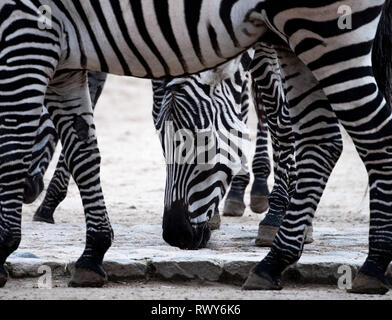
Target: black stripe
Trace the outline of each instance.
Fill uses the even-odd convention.
[[[237,0],[224,0],[221,2],[220,15],[221,19],[225,26],[236,48],[240,47],[240,45],[237,39],[236,39],[232,23],[231,14],[232,9],[234,5],[239,1]]]
[[[100,2],[99,2],[95,0],[90,0],[91,5],[93,8],[100,22],[100,24],[110,44],[120,63],[122,68],[125,75],[131,75],[132,73],[130,69],[115,40],[112,35],[106,19],[101,7]]]
[[[169,45],[176,55],[181,64],[183,69],[185,73],[188,73],[189,71],[187,64],[185,60],[179,47],[173,31],[170,17],[169,12],[169,8],[168,1],[158,0],[154,0],[154,6],[159,25],[165,38]]]
[[[99,61],[101,65],[100,71],[104,72],[108,72],[109,70],[107,63],[99,45],[99,44],[92,29],[90,25],[90,22],[85,13],[82,6],[81,7],[80,1],[76,0],[72,0],[72,4],[73,3],[83,22],[88,32],[90,38],[92,42],[98,56]],[[82,48],[81,41],[82,40],[78,38],[80,47]],[[84,66],[83,63],[82,66]]]
[[[115,15],[122,34],[128,46],[133,53],[145,69],[148,77],[152,77],[152,72],[148,64],[133,42],[129,34],[128,29],[124,20],[123,13],[120,6],[118,1],[111,1],[112,8]]]
[[[164,69],[166,74],[170,74],[170,70],[168,66],[155,45],[151,38],[149,34],[144,20],[142,7],[141,0],[132,0],[130,2],[135,20],[139,31],[142,38],[161,64]],[[163,0],[161,1],[165,1],[167,0]]]
[[[185,19],[187,26],[189,35],[191,39],[192,44],[198,58],[202,65],[205,65],[205,62],[201,52],[199,37],[198,32],[198,26],[200,19],[200,17],[202,2],[201,0],[194,0],[190,1],[188,0],[184,0],[185,14]]]

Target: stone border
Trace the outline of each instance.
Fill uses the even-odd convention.
[[[189,260],[154,260],[147,259],[143,260],[131,260],[105,261],[104,266],[108,274],[109,280],[114,281],[128,281],[141,279],[154,280],[154,279],[176,281],[196,280],[225,283],[235,285],[242,285],[255,262],[251,261]],[[287,270],[284,275],[284,279],[288,282],[292,283],[311,284],[336,284],[339,278],[338,269],[341,263],[331,263],[315,262],[313,263],[298,263]],[[28,258],[30,259],[13,259],[13,261],[5,263],[12,278],[32,278],[41,276],[38,271],[39,267],[44,265],[50,267],[54,276],[61,277],[69,277],[74,267],[74,262],[59,262]],[[349,264],[354,276],[360,266],[355,264]],[[390,267],[388,277],[392,282],[392,267]]]

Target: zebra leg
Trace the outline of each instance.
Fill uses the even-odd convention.
[[[370,191],[370,215],[369,254],[353,283],[352,292],[385,294],[390,288],[385,275],[388,266],[392,259],[392,204],[391,200],[392,176],[391,172],[392,164],[392,109],[378,89],[372,70],[371,55],[373,40],[376,32],[383,1],[378,1],[379,7],[375,7],[376,3],[372,1],[372,14],[367,10],[370,3],[349,1],[357,15],[366,14],[367,20],[357,19],[356,23],[364,23],[351,30],[339,30],[337,20],[335,32],[339,37],[325,38],[318,34],[317,42],[323,41],[323,45],[313,46],[299,56],[319,82],[339,120],[351,137],[368,172]],[[299,210],[289,210],[275,239],[273,247],[267,256],[256,267],[248,279],[247,289],[253,280],[257,289],[271,289],[281,288],[280,277],[283,271],[291,264],[296,262],[301,256],[305,234],[310,222]],[[295,38],[289,40],[290,47],[296,52],[296,43],[301,40],[297,34]],[[333,65],[329,58],[330,50],[341,53],[333,56]],[[337,15],[332,9],[328,14]]]
[[[9,84],[6,85],[0,84],[0,90],[1,94],[0,103],[0,161],[1,165],[0,178],[0,287],[4,286],[8,278],[8,273],[4,265],[7,258],[11,253],[17,249],[21,240],[21,216],[24,185],[27,174],[30,161],[35,134],[38,127],[40,111],[41,111],[46,87],[36,78],[27,75],[23,75],[23,84],[29,84],[35,90],[16,90],[14,86],[11,90],[19,93],[15,94],[6,92],[9,90]],[[14,82],[16,87],[18,80],[18,75],[23,74],[18,72],[3,73],[0,66],[1,78],[7,79],[8,83]],[[12,108],[8,107],[12,101]]]
[[[46,108],[44,108],[40,118],[39,126],[33,149],[32,158],[32,162],[29,169],[28,175],[25,182],[24,194],[24,198],[23,202],[27,204],[33,203],[38,197],[44,189],[44,183],[43,178],[54,153],[57,142],[57,134]]]
[[[70,174],[62,152],[59,159],[55,172],[51,180],[43,202],[37,210],[33,218],[33,221],[45,222],[50,223],[54,223],[53,215],[58,205],[65,199],[71,174]],[[89,72],[88,77],[89,91],[93,109],[94,110],[97,102],[103,90],[107,75],[106,73],[96,72]],[[32,156],[37,160],[37,165],[31,167],[33,168],[39,165],[42,177],[45,173],[49,163],[54,154],[54,150],[58,140],[56,132],[51,135],[46,128],[46,137],[44,136],[48,141],[45,145],[45,153],[40,158]],[[44,113],[41,117],[41,122],[45,121],[46,125],[46,116]],[[42,143],[42,139],[38,135],[36,140]],[[47,127],[51,125],[53,127],[51,119]],[[35,145],[35,148],[41,151],[38,145]],[[46,149],[50,149],[47,152]],[[33,175],[30,179],[33,179]]]
[[[62,152],[59,159],[55,172],[51,180],[46,193],[45,197],[43,201],[37,210],[33,218],[34,221],[45,222],[54,224],[55,222],[53,216],[55,210],[61,202],[65,199],[71,175],[66,164],[63,152]]]
[[[268,197],[269,195],[269,190],[267,182],[269,176],[271,171],[271,167],[268,152],[268,137],[266,127],[268,126],[264,123],[262,128],[260,121],[257,126],[257,133],[256,148],[255,153],[252,164],[252,170],[254,177],[254,183],[253,181],[250,197],[250,207],[253,212],[258,213],[262,213],[269,209],[269,205]]]
[[[32,158],[33,146],[37,132],[40,117],[49,80],[53,77],[54,70],[58,62],[59,52],[58,29],[55,24],[50,30],[42,30],[37,27],[37,20],[31,12],[32,8],[23,3],[2,5],[0,26],[0,132],[0,287],[4,286],[8,278],[8,274],[4,264],[8,256],[17,249],[21,240],[21,216],[24,191],[24,185]],[[23,11],[26,5],[28,14]],[[24,27],[21,34],[21,23]]]
[[[269,210],[264,219],[260,222],[256,245],[261,246],[271,246],[276,233],[280,226],[288,205],[293,184],[296,181],[292,175],[294,166],[294,142],[289,113],[286,106],[287,100],[278,57],[275,48],[268,44],[261,42],[255,48],[256,51],[252,67],[253,91],[253,96],[256,108],[260,118],[266,118],[272,141],[274,166],[274,186],[268,198],[269,204]],[[264,133],[264,139],[266,139],[266,133]],[[267,149],[263,152],[267,155]]]
[[[86,246],[82,255],[75,264],[75,271],[69,284],[74,287],[83,286],[101,286],[105,283],[107,276],[102,264],[105,253],[111,245],[113,233],[108,217],[100,184],[100,157],[93,120],[93,112],[87,85],[87,72],[77,71],[60,74],[53,80],[46,96],[46,105],[56,128],[63,146],[64,159],[80,191],[86,218]]]
[[[51,71],[44,67],[31,65],[26,69],[18,64],[18,58],[14,57],[16,62],[7,65],[7,55],[4,62],[0,60],[0,159],[1,166],[0,171],[0,287],[4,286],[8,278],[8,274],[4,264],[8,256],[18,248],[21,238],[21,215],[25,181],[31,159],[32,151],[41,112],[46,89],[44,77],[51,78]]]
[[[233,178],[230,189],[227,196],[224,207],[224,216],[242,216],[244,213],[246,207],[244,201],[245,190],[248,185],[250,180],[250,175],[248,171],[244,174],[237,175]]]
[[[250,176],[249,171],[247,165],[243,165],[243,172],[234,176],[232,180],[230,189],[227,195],[224,206],[224,216],[243,216],[246,206],[244,200],[245,191],[250,181]],[[243,122],[246,124],[248,120],[249,106],[249,78],[248,74],[243,71],[241,74],[242,87],[241,92],[241,114]],[[249,62],[246,69],[248,70],[249,66]]]
[[[295,158],[297,173],[295,190],[279,231],[275,239],[270,253],[251,273],[244,287],[248,288],[262,288],[277,289],[281,287],[280,280],[280,272],[275,273],[276,255],[283,251],[287,260],[290,264],[295,262],[299,256],[307,236],[307,232],[311,227],[313,217],[330,175],[341,154],[343,148],[340,131],[337,119],[324,93],[320,88],[319,83],[312,74],[294,54],[287,50],[280,50],[279,55],[282,66],[282,71],[286,78],[288,90],[287,96],[290,101],[290,114],[295,143]],[[287,257],[286,249],[292,246],[300,247],[299,251],[292,249],[293,253]],[[293,226],[301,225],[301,222],[306,222],[305,228]],[[302,85],[294,88],[295,83],[299,83]]]

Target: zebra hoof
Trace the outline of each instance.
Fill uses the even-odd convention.
[[[33,217],[33,221],[39,222],[43,222],[51,224],[55,224],[55,222],[53,216],[53,210],[42,205],[37,209],[37,210]]]
[[[44,188],[44,184],[43,179],[41,174],[37,174],[34,176],[28,176],[25,181],[24,186],[24,190],[23,203],[27,204],[31,204],[32,203],[36,200],[43,190]]]
[[[264,195],[251,195],[250,202],[250,207],[253,213],[261,214],[269,209],[269,205],[268,196]]]
[[[247,279],[242,287],[243,290],[282,290],[283,287],[281,278],[274,278],[265,272],[263,272],[260,274],[256,274],[254,270],[255,269],[252,269],[249,274]]]
[[[225,216],[238,217],[243,216],[246,207],[242,200],[232,199],[229,198],[225,200],[224,211],[223,215]]]
[[[104,285],[107,281],[107,275],[103,276],[91,270],[82,268],[75,268],[74,272],[70,281],[68,284],[69,287],[88,287],[99,288],[104,286]]]
[[[5,285],[9,277],[8,271],[7,270],[5,266],[4,265],[0,265],[0,288],[3,288]]]
[[[260,225],[259,224],[259,228],[257,237],[255,241],[256,246],[263,247],[271,247],[273,243],[275,236],[279,229],[280,228],[276,226]]]
[[[221,224],[221,218],[218,210],[216,210],[214,214],[209,221],[208,224],[211,231],[219,229]]]
[[[259,228],[257,237],[255,241],[255,245],[261,247],[271,247],[275,238],[277,231],[278,233],[279,227],[275,226],[263,225],[259,225]],[[313,228],[311,225],[308,229],[307,234],[305,240],[305,244],[309,244],[313,242],[314,242],[313,235]]]
[[[309,244],[314,242],[313,233],[313,226],[310,226],[308,229],[305,239],[305,244]]]
[[[353,282],[352,287],[351,289],[347,290],[349,293],[361,294],[377,294],[382,295],[386,294],[389,290],[390,288],[385,279],[385,282],[384,282],[374,277],[369,276],[361,272],[359,272],[355,278]]]

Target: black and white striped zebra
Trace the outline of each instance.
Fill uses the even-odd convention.
[[[183,41],[180,47],[185,48],[192,43],[204,48],[218,49],[221,40],[211,41],[210,35],[223,33],[231,22],[229,18],[232,6],[227,6],[228,11],[220,11],[219,3],[205,2],[185,2],[186,20],[173,20],[174,24],[165,24],[165,33],[154,33],[161,41],[158,47],[145,31],[146,26],[142,12],[147,10],[148,22],[159,19],[158,27],[163,25],[161,20],[177,14],[168,10],[174,8],[173,3],[162,2],[151,3],[132,1],[130,6],[123,7],[125,1],[98,2],[90,3],[75,1],[7,1],[1,4],[2,23],[0,27],[1,48],[5,48],[0,56],[2,85],[0,91],[5,93],[1,101],[2,113],[2,136],[5,142],[0,145],[2,152],[1,197],[2,217],[0,235],[0,262],[2,266],[6,258],[20,243],[20,217],[25,177],[31,157],[31,149],[42,106],[46,105],[63,145],[65,162],[80,190],[85,211],[87,228],[86,250],[77,262],[71,285],[102,285],[105,279],[105,273],[102,267],[103,255],[111,244],[113,233],[109,222],[99,181],[99,170],[100,158],[95,136],[92,109],[87,84],[87,74],[83,71],[68,71],[87,69],[141,77],[158,77],[166,75],[176,76],[188,72],[194,72],[220,64],[244,50],[257,39],[258,34],[253,32],[263,28],[245,20],[247,12],[255,6],[257,2],[248,3],[237,8],[238,14],[234,21],[242,29],[237,36],[233,31],[231,36],[241,41],[240,49],[237,42],[224,47],[228,57],[221,57],[219,50],[207,54],[214,57],[205,62],[199,50],[187,50],[183,56],[173,54],[174,42],[167,38],[173,30],[189,30],[189,34],[184,34],[176,41]],[[201,11],[200,18],[207,17],[213,12],[222,17],[213,24],[208,23],[204,38],[195,37],[195,27],[200,23],[189,16],[189,9],[194,16],[194,9]],[[42,19],[41,5],[50,5],[51,27],[42,27]],[[25,27],[21,35],[13,27],[22,23]],[[103,35],[100,40],[107,45],[99,47],[95,36],[99,34]],[[7,141],[12,141],[17,152],[6,152],[10,145]],[[1,269],[2,284],[6,281],[6,271]],[[129,30],[139,30],[131,33],[135,38],[131,39]],[[6,113],[9,103],[13,107]],[[108,19],[115,23],[107,24]],[[112,31],[118,33],[114,38]],[[16,46],[19,50],[10,50]],[[24,81],[19,80],[23,74]],[[114,25],[116,30],[110,30]],[[181,10],[181,6],[174,10]]]
[[[392,206],[388,200],[388,187],[391,182],[390,168],[391,110],[379,92],[371,71],[370,53],[383,1],[358,0],[311,2],[298,0],[287,3],[281,0],[241,1],[144,1],[111,1],[109,8],[102,8],[103,2],[94,1],[94,7],[83,1],[6,1],[0,8],[4,20],[0,27],[1,48],[5,48],[0,56],[0,92],[12,92],[2,97],[2,136],[5,140],[0,144],[2,167],[0,178],[2,189],[2,213],[0,243],[0,263],[4,262],[7,256],[17,247],[20,240],[20,214],[24,180],[31,157],[31,150],[42,104],[46,93],[48,108],[64,146],[70,137],[80,140],[80,147],[71,154],[69,149],[64,151],[67,164],[80,188],[86,211],[87,233],[86,250],[77,263],[72,285],[101,284],[104,277],[101,260],[111,242],[112,233],[100,189],[91,190],[86,180],[86,167],[79,165],[88,163],[95,180],[99,179],[99,155],[93,128],[91,107],[88,96],[85,72],[69,72],[82,69],[145,77],[177,76],[213,67],[236,55],[255,43],[265,33],[267,26],[282,37],[297,57],[298,66],[302,61],[319,83],[331,106],[353,139],[369,172],[371,212],[370,245],[369,256],[354,283],[354,291],[369,292],[375,288],[385,293],[384,274],[391,259],[392,238],[389,224]],[[279,276],[286,267],[299,259],[307,230],[313,214],[308,210],[299,211],[299,204],[292,200],[271,252],[252,272],[247,282],[256,288],[280,288]],[[37,23],[41,21],[37,4],[52,4],[52,29],[37,29]],[[339,7],[343,4],[349,5],[353,11],[353,29],[340,28]],[[22,21],[26,24],[21,36],[15,35],[15,26]],[[74,127],[65,127],[72,115],[76,115]],[[96,35],[106,40],[107,46],[99,46]],[[8,152],[11,140],[17,152]],[[6,282],[6,271],[2,270],[2,282]],[[27,53],[30,59],[27,70],[25,61]],[[177,19],[179,10],[185,19]],[[310,25],[314,31],[306,32]],[[20,82],[22,71],[25,80]],[[307,210],[310,203],[303,203]],[[144,21],[149,21],[149,30]],[[57,108],[60,103],[66,107]],[[323,15],[318,14],[321,7]]]
[[[369,255],[354,281],[351,293],[386,293],[389,288],[385,275],[386,270],[392,258],[391,228],[389,222],[392,216],[390,191],[391,179],[390,170],[392,166],[389,150],[392,142],[392,116],[390,106],[379,91],[373,75],[371,57],[373,40],[376,33],[378,20],[384,2],[346,2],[352,10],[352,28],[340,28],[340,17],[336,13],[338,7],[335,1],[325,4],[320,15],[316,10],[319,6],[305,7],[303,1],[293,1],[289,4],[285,4],[278,0],[274,4],[266,2],[265,10],[268,14],[269,25],[289,44],[275,46],[286,83],[292,125],[294,132],[296,147],[297,184],[287,211],[270,252],[251,272],[244,286],[245,289],[282,289],[281,274],[291,264],[297,261],[301,255],[306,233],[331,172],[341,152],[342,146],[337,118],[352,138],[369,174],[371,218],[369,244]],[[385,10],[391,10],[389,2]]]
[[[204,122],[203,116],[210,109],[214,109],[222,113],[221,109],[226,104],[234,110],[241,109],[241,120],[248,116],[249,103],[248,84],[248,71],[247,69],[251,62],[252,57],[248,54],[244,54],[241,63],[241,68],[237,67],[238,63],[233,63],[233,67],[227,70],[220,68],[213,72],[205,72],[203,75],[181,78],[181,86],[189,88],[194,94],[182,95],[184,103],[186,103],[201,111],[188,117],[189,125],[190,128],[197,129],[197,124]],[[56,208],[66,195],[70,176],[64,161],[64,155],[61,155],[54,175],[50,183],[44,199],[34,216],[34,221],[40,221],[54,223],[53,215]],[[41,167],[49,162],[53,155],[53,148],[51,148],[52,152],[45,152],[47,148],[57,143],[56,136],[48,133],[47,137],[38,136],[34,146],[34,154],[39,154],[42,150],[45,158],[41,157],[32,162],[33,167],[28,171],[35,172],[39,166]],[[89,73],[89,89],[93,104],[93,109],[105,83],[106,74],[100,73]],[[153,94],[154,98],[153,115],[154,121],[157,121],[159,111],[162,107],[162,101],[166,94],[166,81],[160,81],[156,80],[153,84]],[[174,97],[170,103],[174,104],[178,104],[174,90],[174,85],[168,86],[169,93]],[[219,213],[216,213],[214,221],[209,221],[210,227],[219,228]],[[236,176],[239,181],[244,176],[246,177],[250,175],[245,172]],[[195,95],[202,89],[205,98],[201,100],[200,95]],[[29,176],[31,181],[27,186],[33,185],[35,176]],[[54,126],[50,123],[44,122],[42,124],[51,128]],[[226,80],[230,85],[221,84],[222,80]],[[182,179],[178,178],[171,183],[175,184]],[[43,183],[41,178],[40,184],[37,183],[36,189]],[[184,180],[185,185],[191,183],[191,181]],[[215,88],[218,86],[223,86],[224,90]],[[209,90],[212,96],[207,98]],[[47,112],[43,112],[43,117],[46,117]],[[219,175],[219,172],[214,172],[213,174]],[[225,72],[222,76],[221,69]],[[201,198],[197,202],[202,203]],[[187,210],[182,213],[186,214]],[[43,161],[43,165],[39,163]],[[177,83],[180,83],[177,78]]]
[[[248,144],[246,127],[243,117],[244,108],[248,108],[248,78],[247,69],[252,59],[247,53],[241,56],[241,62],[239,66],[237,59],[216,69],[191,76],[153,81],[153,92],[154,100],[153,115],[154,123],[160,138],[166,163],[166,183],[163,220],[163,237],[168,244],[185,249],[204,248],[210,236],[210,231],[205,222],[211,220],[231,181],[236,172],[242,171],[246,162],[244,144]]]
[[[33,149],[33,161],[30,167],[28,177],[26,181],[24,203],[32,203],[39,195],[43,189],[43,177],[54,152],[54,147],[57,143],[57,135],[46,108],[44,108],[37,137]],[[268,154],[266,126],[258,123],[256,146],[252,167],[252,171],[255,177],[251,193],[251,207],[254,212],[261,213],[268,209],[268,193],[267,179],[270,173],[270,160]],[[43,201],[34,216],[33,220],[43,222],[54,223],[54,214],[55,210],[62,200],[66,197],[70,176],[64,160],[64,155],[61,155],[54,174],[51,180]],[[224,215],[242,215],[245,209],[244,198],[245,189],[249,183],[250,175],[244,167],[244,172],[235,176],[232,180],[229,193],[225,203]],[[249,106],[248,72],[245,68],[245,63],[250,63],[252,58],[247,54],[239,74],[243,83],[241,95],[241,116],[244,122],[247,122]],[[102,91],[106,78],[106,73],[92,73],[88,77],[90,94],[94,110],[97,101]],[[160,101],[156,97],[164,96],[165,92],[157,91],[157,85],[154,89],[154,110],[159,110]],[[219,228],[220,224],[219,212],[217,210],[213,217],[213,221],[209,221],[211,230]],[[197,80],[193,78],[189,80],[189,86]],[[232,87],[232,91],[240,94],[237,88]],[[234,210],[240,206],[240,212]],[[237,81],[240,81],[237,73]],[[188,99],[194,99],[190,95]],[[152,113],[155,118],[156,113]]]

